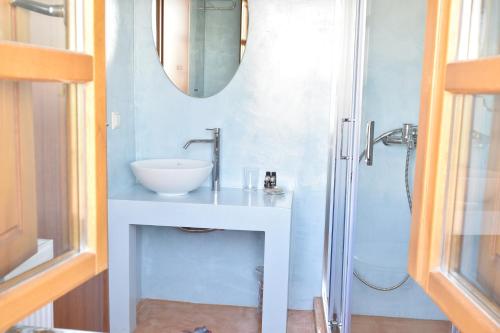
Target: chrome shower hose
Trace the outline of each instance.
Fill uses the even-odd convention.
[[[353,274],[357,279],[365,285],[373,289],[384,292],[392,291],[400,287],[408,281],[410,277],[407,273],[402,280],[393,285],[386,287],[379,286],[369,281],[365,278],[354,268]],[[412,211],[412,199],[411,194],[409,177],[410,159],[413,149],[407,147],[406,159],[405,168],[405,184],[408,206],[411,214]],[[384,134],[373,141],[376,143],[380,142],[383,138]],[[359,162],[360,160],[361,162],[366,153],[365,149],[360,156]]]

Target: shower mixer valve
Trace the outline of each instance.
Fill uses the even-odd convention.
[[[414,125],[410,124],[404,124],[402,128],[400,128],[384,133],[381,137],[382,142],[386,145],[396,144],[400,144],[407,145],[408,149],[413,149],[416,147],[417,139],[418,127]]]
[[[360,157],[360,161],[364,158],[368,166],[371,166],[373,163],[373,148],[375,144],[381,141],[385,145],[389,146],[390,145],[397,144],[406,145],[409,150],[414,150],[417,144],[418,130],[418,125],[408,124],[403,124],[403,127],[391,130],[386,132],[375,138],[373,134],[374,130],[375,122],[371,121],[367,124],[366,139],[366,147],[362,153]]]

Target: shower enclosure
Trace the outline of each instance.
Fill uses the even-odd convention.
[[[422,72],[426,1],[368,0],[336,0],[336,37],[344,42],[335,60],[338,69],[334,72],[334,98],[332,102],[329,192],[325,233],[325,256],[322,297],[328,326],[332,332],[361,333],[368,329],[372,332],[382,332],[391,327],[407,332],[424,330],[428,333],[451,332],[451,327],[446,318],[407,273],[407,254],[411,220],[413,177],[415,153],[418,142],[418,115],[420,103],[420,83]]]

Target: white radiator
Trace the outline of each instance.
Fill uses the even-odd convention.
[[[19,323],[20,325],[37,327],[44,328],[54,328],[53,311],[53,303],[51,303],[33,313],[29,316]]]
[[[38,252],[6,276],[6,280],[14,277],[37,266],[50,260],[54,257],[53,252],[53,240],[42,239],[38,239]],[[20,325],[46,328],[54,328],[54,323],[53,304],[51,303],[31,314],[18,324]]]

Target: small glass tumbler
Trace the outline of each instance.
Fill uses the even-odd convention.
[[[255,167],[245,167],[243,170],[243,189],[247,191],[256,191],[259,183],[259,169]]]

